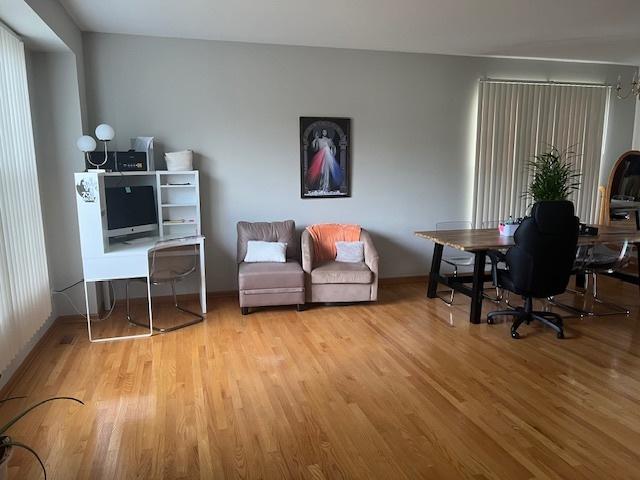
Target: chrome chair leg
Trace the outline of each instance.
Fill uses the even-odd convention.
[[[548,301],[552,304],[575,314],[581,318],[586,317],[595,317],[617,315],[623,314],[627,315],[630,314],[630,310],[626,307],[602,300],[598,297],[597,272],[591,272],[591,276],[593,280],[593,285],[591,288],[591,295],[589,295],[595,303],[597,303],[610,310],[611,311],[600,312],[596,312],[592,310],[581,309],[571,305],[558,301],[553,297],[549,297]],[[586,277],[585,291],[581,292],[568,289],[569,292],[584,297],[583,306],[586,301],[587,295],[589,292],[589,274]]]
[[[556,306],[573,314],[581,318],[592,315],[592,312],[582,309],[573,306],[556,300],[555,296],[547,297],[547,300],[551,305]],[[579,293],[576,294],[580,295]]]
[[[187,322],[183,324],[165,329],[162,331],[170,331],[178,329],[198,323],[203,321],[204,319],[203,315],[200,314],[187,309],[179,305],[177,298],[175,286],[175,281],[171,281],[171,285],[174,303],[175,308],[180,311],[196,318],[190,322]]]
[[[453,304],[455,293],[455,289],[451,288],[450,290],[441,290],[436,292],[437,297],[449,306],[452,306]],[[483,297],[495,303],[500,303],[503,298],[503,293],[499,287],[495,286],[489,288],[495,288],[496,296],[492,297],[485,293],[483,293]],[[457,266],[454,266],[454,269],[452,277],[454,278],[458,276],[458,271]],[[446,299],[444,296],[445,294],[449,294],[450,298]]]
[[[599,304],[613,311],[604,313],[596,314],[594,315],[601,316],[620,314],[624,314],[626,315],[630,314],[630,310],[627,307],[609,302],[603,300],[598,297],[597,280],[597,272],[592,272],[593,280],[593,300]]]
[[[130,314],[130,294],[129,287],[130,279],[126,279],[125,287],[126,307],[126,316],[127,320],[130,324],[134,323]]]
[[[451,288],[450,290],[441,290],[436,292],[436,296],[441,300],[447,305],[449,306],[453,305],[454,298],[455,294],[455,289]],[[454,269],[452,277],[457,277],[458,271],[457,267],[453,264]],[[447,300],[444,296],[444,294],[449,294],[450,298]]]
[[[173,331],[202,322],[204,320],[204,316],[180,306],[178,302],[175,287],[175,282],[173,279],[170,283],[171,285],[172,295],[175,308],[181,312],[195,317],[196,319],[170,327],[159,327],[155,325],[153,326],[153,330],[162,333],[170,332]],[[149,324],[145,324],[134,320],[129,313],[128,290],[128,285],[127,288],[127,317],[130,323],[139,326],[149,328]]]

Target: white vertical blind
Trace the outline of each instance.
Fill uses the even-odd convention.
[[[480,81],[473,215],[474,226],[480,226],[484,222],[504,219],[511,215],[515,217],[525,215],[530,200],[523,197],[531,180],[532,173],[528,165],[534,155],[548,150],[552,145],[577,154],[572,160],[575,169],[581,173],[581,188],[570,196],[582,221],[595,222],[597,213],[597,190],[602,151],[604,126],[608,107],[609,87],[598,85],[580,85],[493,81]]]
[[[44,323],[52,311],[37,174],[26,71],[25,53],[23,42],[0,23],[0,373]]]

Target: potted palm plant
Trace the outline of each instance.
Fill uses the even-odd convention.
[[[11,439],[6,433],[16,422],[41,405],[56,400],[71,400],[84,405],[82,401],[72,397],[53,397],[36,403],[12,418],[3,425],[0,425],[0,480],[8,480],[8,463],[12,455],[14,448],[20,448],[25,449],[34,455],[40,464],[43,470],[45,480],[48,476],[43,462],[35,450],[29,446],[20,442]],[[20,399],[26,397],[10,397],[0,401],[0,404],[11,400]]]
[[[533,178],[525,195],[533,200],[533,203],[540,201],[550,201],[567,200],[570,194],[579,188],[581,174],[575,170],[570,160],[578,155],[569,151],[560,151],[557,147],[553,146],[546,152],[538,154],[529,162],[529,167],[533,174]]]

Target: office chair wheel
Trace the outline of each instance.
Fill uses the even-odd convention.
[[[487,324],[491,325],[495,323],[494,322],[493,318],[489,317],[487,317]]]
[[[520,338],[520,334],[516,331],[512,331],[511,333],[511,337],[514,339],[518,339]]]
[[[559,332],[557,332],[557,338],[560,339],[564,339],[565,337],[564,333],[561,331]]]

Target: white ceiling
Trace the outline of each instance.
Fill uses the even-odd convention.
[[[160,2],[156,0],[60,0],[82,29],[87,31],[278,44],[469,55],[509,56],[610,62],[640,65],[640,0],[315,0],[173,0]]]

